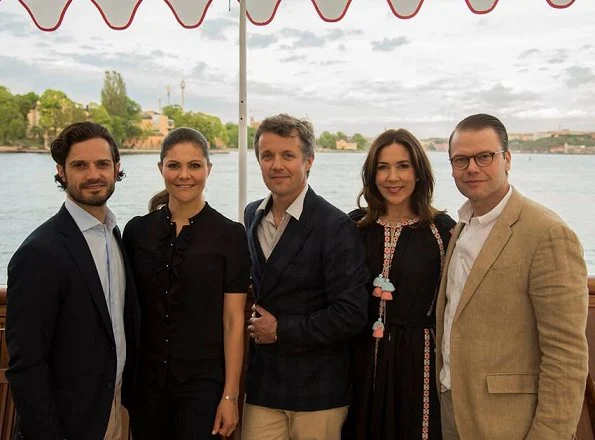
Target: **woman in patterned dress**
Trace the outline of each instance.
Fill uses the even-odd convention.
[[[445,252],[455,220],[431,206],[434,184],[434,179],[428,158],[417,139],[408,130],[386,130],[374,140],[361,171],[363,187],[358,197],[359,209],[349,214],[357,221],[367,253],[367,261],[371,276],[370,291],[369,324],[364,332],[354,339],[354,399],[344,430],[344,439],[372,440],[390,440],[441,439],[440,415],[435,376],[434,332],[435,324],[434,304]],[[362,208],[362,197],[367,206]]]

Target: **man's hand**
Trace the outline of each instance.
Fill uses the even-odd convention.
[[[250,325],[247,327],[251,338],[258,344],[270,344],[277,341],[277,319],[265,309],[258,305],[252,305],[252,315],[249,321]]]

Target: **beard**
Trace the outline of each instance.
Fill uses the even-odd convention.
[[[104,181],[90,181],[77,187],[70,185],[66,181],[66,192],[71,199],[80,205],[94,206],[95,207],[103,206],[111,196],[115,189],[115,181],[108,182]],[[104,186],[95,190],[88,190],[84,188],[88,185],[94,185],[96,184],[103,184]]]

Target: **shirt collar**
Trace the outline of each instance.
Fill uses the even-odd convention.
[[[68,211],[81,231],[84,232],[97,226],[105,224],[109,230],[113,230],[117,223],[116,215],[108,207],[107,210],[105,220],[103,224],[96,218],[82,208],[69,197],[66,197],[65,206]]]
[[[512,194],[513,187],[509,184],[509,190],[503,198],[492,210],[485,214],[481,216],[476,217],[478,223],[483,224],[487,224],[492,222],[496,220],[502,213]],[[460,221],[468,225],[473,215],[473,210],[470,203],[468,199],[460,208],[458,211],[459,221]]]
[[[286,212],[297,220],[299,220],[303,211],[303,207],[306,195],[309,188],[309,185],[306,184],[301,192],[298,196],[293,202],[286,210]],[[269,193],[264,199],[256,210],[266,210],[272,197],[272,193]]]

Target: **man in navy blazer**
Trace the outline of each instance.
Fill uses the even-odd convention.
[[[264,181],[271,193],[264,199],[253,202],[246,207],[245,218],[252,264],[251,272],[255,299],[254,313],[248,328],[251,336],[246,381],[246,404],[244,408],[242,440],[300,439],[339,440],[341,428],[351,399],[349,337],[363,330],[366,320],[368,295],[364,287],[368,277],[363,246],[355,225],[348,217],[309,188],[307,178],[314,159],[315,139],[311,123],[282,114],[265,119],[256,132],[254,146]]]
[[[6,337],[10,359],[7,374],[17,412],[17,439],[71,440],[124,439],[122,431],[120,400],[122,382],[125,396],[135,371],[139,325],[139,309],[132,278],[113,213],[105,205],[114,190],[116,181],[121,179],[118,148],[108,131],[98,124],[83,122],[66,127],[51,145],[51,153],[57,164],[56,182],[66,191],[67,197],[59,212],[37,228],[22,244],[11,259],[8,268],[8,296],[6,326]]]

